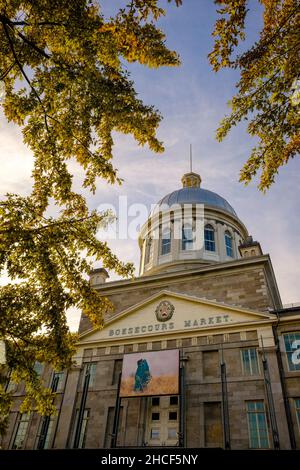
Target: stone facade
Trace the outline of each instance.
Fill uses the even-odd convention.
[[[121,281],[103,285],[99,290],[113,301],[115,310],[103,330],[89,330],[85,318],[81,323],[82,334],[75,359],[78,364],[65,374],[63,385],[56,395],[58,414],[54,419],[47,446],[51,448],[68,448],[73,446],[78,413],[82,400],[85,364],[96,363],[92,383],[89,387],[84,407],[89,414],[85,422],[84,438],[80,445],[89,448],[110,447],[119,375],[124,354],[141,351],[155,351],[178,348],[181,355],[181,365],[184,369],[185,382],[183,395],[184,421],[180,429],[184,430],[184,446],[189,447],[224,447],[220,362],[224,361],[226,365],[231,449],[246,449],[250,448],[247,403],[258,402],[264,404],[269,447],[273,448],[273,437],[270,421],[270,411],[263,371],[262,358],[266,358],[270,377],[280,448],[289,449],[293,445],[300,449],[299,419],[295,404],[300,395],[300,370],[289,371],[284,344],[283,335],[291,331],[300,333],[300,311],[296,309],[288,310],[282,309],[269,259],[266,255],[256,259],[238,260],[226,267],[218,265],[218,269],[201,269],[197,272],[177,273],[150,277],[144,285],[139,283],[140,278],[133,282]],[[117,446],[138,446],[149,445],[149,411],[152,397],[122,398]],[[109,337],[109,331],[122,331],[122,320],[127,326],[155,322],[155,307],[162,298],[171,301],[175,306],[175,320],[173,329],[144,334]],[[183,330],[177,322],[190,318],[216,315],[216,311],[231,316],[231,323],[201,327]],[[18,409],[25,391],[19,386],[14,395],[14,406],[7,435],[2,439],[1,448],[13,448],[20,417]],[[37,448],[43,419],[35,413],[31,413],[22,447],[28,449]],[[257,350],[258,370],[253,374],[247,374],[243,369],[242,350]],[[50,385],[52,373],[46,366],[43,372],[43,380]],[[178,408],[176,424],[179,430],[180,413]]]
[[[180,248],[179,241],[171,237],[167,255],[162,254],[162,222],[159,215],[151,215],[141,232],[140,242],[141,256],[141,276],[130,280],[107,282],[108,274],[105,269],[99,268],[91,275],[91,285],[104,297],[109,297],[115,310],[105,317],[103,329],[93,329],[88,318],[81,316],[74,366],[57,377],[46,365],[41,376],[46,386],[52,387],[55,382],[57,415],[50,419],[33,412],[28,416],[18,412],[25,393],[21,384],[16,388],[9,384],[14,402],[7,433],[2,439],[1,447],[5,449],[68,448],[107,448],[113,445],[129,447],[149,446],[222,447],[237,449],[262,448],[300,449],[300,308],[283,309],[270,257],[263,255],[259,243],[253,240],[231,206],[222,198],[214,193],[200,188],[201,177],[193,173],[183,176],[184,189],[167,195],[167,200],[174,198],[182,204],[189,201],[204,203],[204,222],[210,224],[214,232],[212,245],[204,243],[201,250]],[[118,388],[125,354],[142,353],[138,358],[151,357],[169,349],[174,356],[180,353],[179,365],[180,389],[178,394],[124,397],[120,401],[118,431],[114,427]],[[156,224],[160,234],[154,245],[150,264],[145,263],[147,244]],[[157,315],[161,303],[170,307],[167,318]],[[198,209],[192,207],[191,215],[196,218]],[[226,239],[227,229],[231,235]]]

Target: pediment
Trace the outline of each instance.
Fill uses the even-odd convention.
[[[161,334],[166,335],[178,332],[213,330],[234,326],[268,322],[275,319],[274,314],[260,312],[205,299],[165,290],[163,290],[141,302],[119,313],[106,322],[102,329],[98,328],[90,330],[80,335],[79,343],[87,343],[101,341],[110,341],[146,337]],[[156,309],[163,302],[167,302],[163,304],[168,311],[172,309],[172,316],[166,320],[158,317],[161,310]]]

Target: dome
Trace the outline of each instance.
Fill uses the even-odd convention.
[[[183,175],[182,180],[183,187],[172,192],[163,197],[155,206],[146,222],[141,228],[139,239],[141,254],[140,275],[149,275],[161,272],[184,270],[216,263],[231,261],[240,257],[239,246],[248,236],[247,229],[239,219],[233,207],[219,194],[201,187],[201,176],[191,171]],[[192,211],[190,220],[180,208],[186,206]]]
[[[193,187],[181,188],[183,189],[176,190],[170,193],[161,199],[158,203],[158,208],[165,204],[171,206],[174,204],[202,204],[215,208],[220,209],[236,217],[238,216],[230,204],[222,197],[216,193],[206,189]]]

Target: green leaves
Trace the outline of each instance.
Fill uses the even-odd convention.
[[[258,145],[254,148],[248,160],[241,171],[240,180],[248,184],[259,171],[260,173],[259,190],[266,191],[273,183],[280,167],[299,153],[300,115],[299,106],[293,106],[293,102],[290,98],[293,93],[293,84],[299,76],[300,64],[300,5],[299,0],[280,1],[263,0],[264,16],[264,24],[259,41],[252,46],[248,51],[237,57],[232,57],[236,47],[244,36],[244,29],[247,10],[247,0],[217,0],[223,7],[218,13],[224,17],[217,21],[213,35],[217,37],[214,48],[209,57],[214,70],[218,71],[221,67],[231,67],[240,69],[240,79],[236,86],[238,91],[231,101],[232,112],[230,116],[223,119],[217,132],[217,139],[222,140],[237,123],[243,120],[249,120],[248,127],[248,133],[252,136],[258,138]]]
[[[88,279],[93,260],[101,261],[102,266],[123,276],[133,276],[133,265],[120,262],[105,243],[96,238],[98,225],[110,220],[110,215],[89,211],[85,198],[74,191],[70,163],[75,159],[82,169],[84,187],[94,192],[100,177],[113,184],[122,182],[112,163],[113,131],[133,135],[139,145],[147,145],[155,152],[163,152],[163,145],[155,135],[162,116],[153,106],[145,105],[138,97],[126,68],[126,62],[138,62],[149,67],[172,66],[179,64],[178,55],[166,47],[164,33],[156,27],[155,22],[164,12],[158,5],[158,0],[134,0],[118,12],[117,16],[106,21],[97,2],[82,0],[39,1],[0,0],[0,56],[1,104],[8,120],[14,122],[22,128],[24,142],[34,154],[33,191],[27,198],[9,194],[0,204],[0,273],[7,273],[11,281],[0,289],[0,336],[4,338],[7,346],[7,369],[0,371],[0,415],[4,417],[0,424],[0,432],[5,428],[12,398],[4,391],[5,375],[11,373],[14,381],[26,383],[26,397],[21,408],[25,412],[33,409],[43,414],[54,412],[52,392],[40,380],[34,372],[34,361],[46,362],[58,371],[71,366],[76,337],[67,330],[66,313],[70,307],[78,307],[95,325],[102,326],[104,316],[113,309],[113,305],[91,288]],[[56,204],[59,214],[57,218],[48,217],[49,201]]]

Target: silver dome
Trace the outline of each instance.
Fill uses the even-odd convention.
[[[236,217],[238,216],[230,204],[222,197],[216,193],[199,187],[187,187],[172,192],[167,195],[158,202],[158,207],[164,204],[171,206],[174,204],[202,204],[216,208],[227,212]]]

